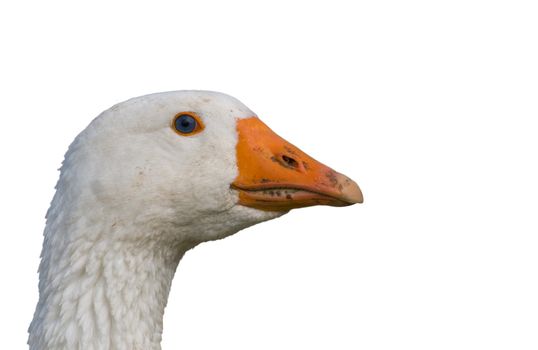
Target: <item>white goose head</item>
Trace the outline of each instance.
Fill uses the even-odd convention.
[[[341,206],[362,202],[362,193],[353,181],[318,162],[275,134],[238,100],[220,93],[197,91],[176,91],[142,96],[119,104],[102,113],[75,140],[66,154],[55,196],[48,213],[40,270],[40,298],[30,329],[30,349],[159,349],[162,317],[174,271],[183,253],[200,242],[222,238],[251,225],[280,216],[291,209],[319,204]]]

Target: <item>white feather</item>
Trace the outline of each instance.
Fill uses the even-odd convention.
[[[236,118],[252,117],[254,113],[236,99],[220,93],[199,91],[177,91],[138,97],[114,106],[100,115],[74,140],[65,156],[56,192],[48,212],[40,267],[39,300],[29,331],[30,350],[49,349],[160,349],[163,314],[176,266],[185,252],[200,242],[222,238],[249,226],[282,215],[257,210],[237,205],[237,194],[229,187],[238,173],[235,156],[237,139]],[[203,120],[206,130],[194,136],[184,137],[174,132],[170,126],[174,116],[181,111],[195,111]]]

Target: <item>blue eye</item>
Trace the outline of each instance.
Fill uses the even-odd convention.
[[[189,111],[185,111],[183,112],[177,113],[172,121],[171,126],[179,135],[184,136],[190,136],[198,133],[204,130],[205,127],[201,119],[195,112]]]
[[[196,130],[198,125],[198,123],[196,119],[192,116],[187,114],[182,114],[177,117],[176,117],[174,125],[175,125],[175,129],[179,132],[185,134],[189,134]]]

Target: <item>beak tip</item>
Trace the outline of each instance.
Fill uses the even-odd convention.
[[[341,181],[344,185],[341,192],[343,200],[347,202],[351,205],[359,203],[363,203],[364,198],[362,192],[356,182],[342,175],[341,175],[344,181]]]
[[[354,204],[363,203],[364,200],[362,192],[356,183],[355,186],[350,186],[348,190],[343,193],[346,199],[350,204]]]

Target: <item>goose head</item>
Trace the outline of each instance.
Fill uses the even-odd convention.
[[[251,225],[281,216],[292,209],[316,205],[344,206],[362,202],[362,194],[354,181],[315,160],[271,131],[250,109],[234,98],[220,93],[199,91],[179,91],[148,95],[125,101],[105,111],[77,136],[66,154],[56,192],[47,215],[40,269],[39,299],[29,331],[30,349],[160,349],[163,315],[171,283],[177,264],[185,252],[201,242],[223,238]]]
[[[253,224],[278,217],[291,209],[316,205],[344,206],[362,202],[362,195],[356,183],[312,158],[276,134],[259,119],[256,114],[236,99],[222,93],[195,91],[181,91],[154,94],[132,99],[114,106],[100,115],[77,137],[66,157],[63,174],[71,176],[77,206],[85,207],[79,215],[100,214],[104,211],[116,218],[116,224],[155,225],[153,232],[144,229],[144,233],[153,237],[156,231],[194,243],[221,238]],[[133,234],[131,229],[124,234]]]

